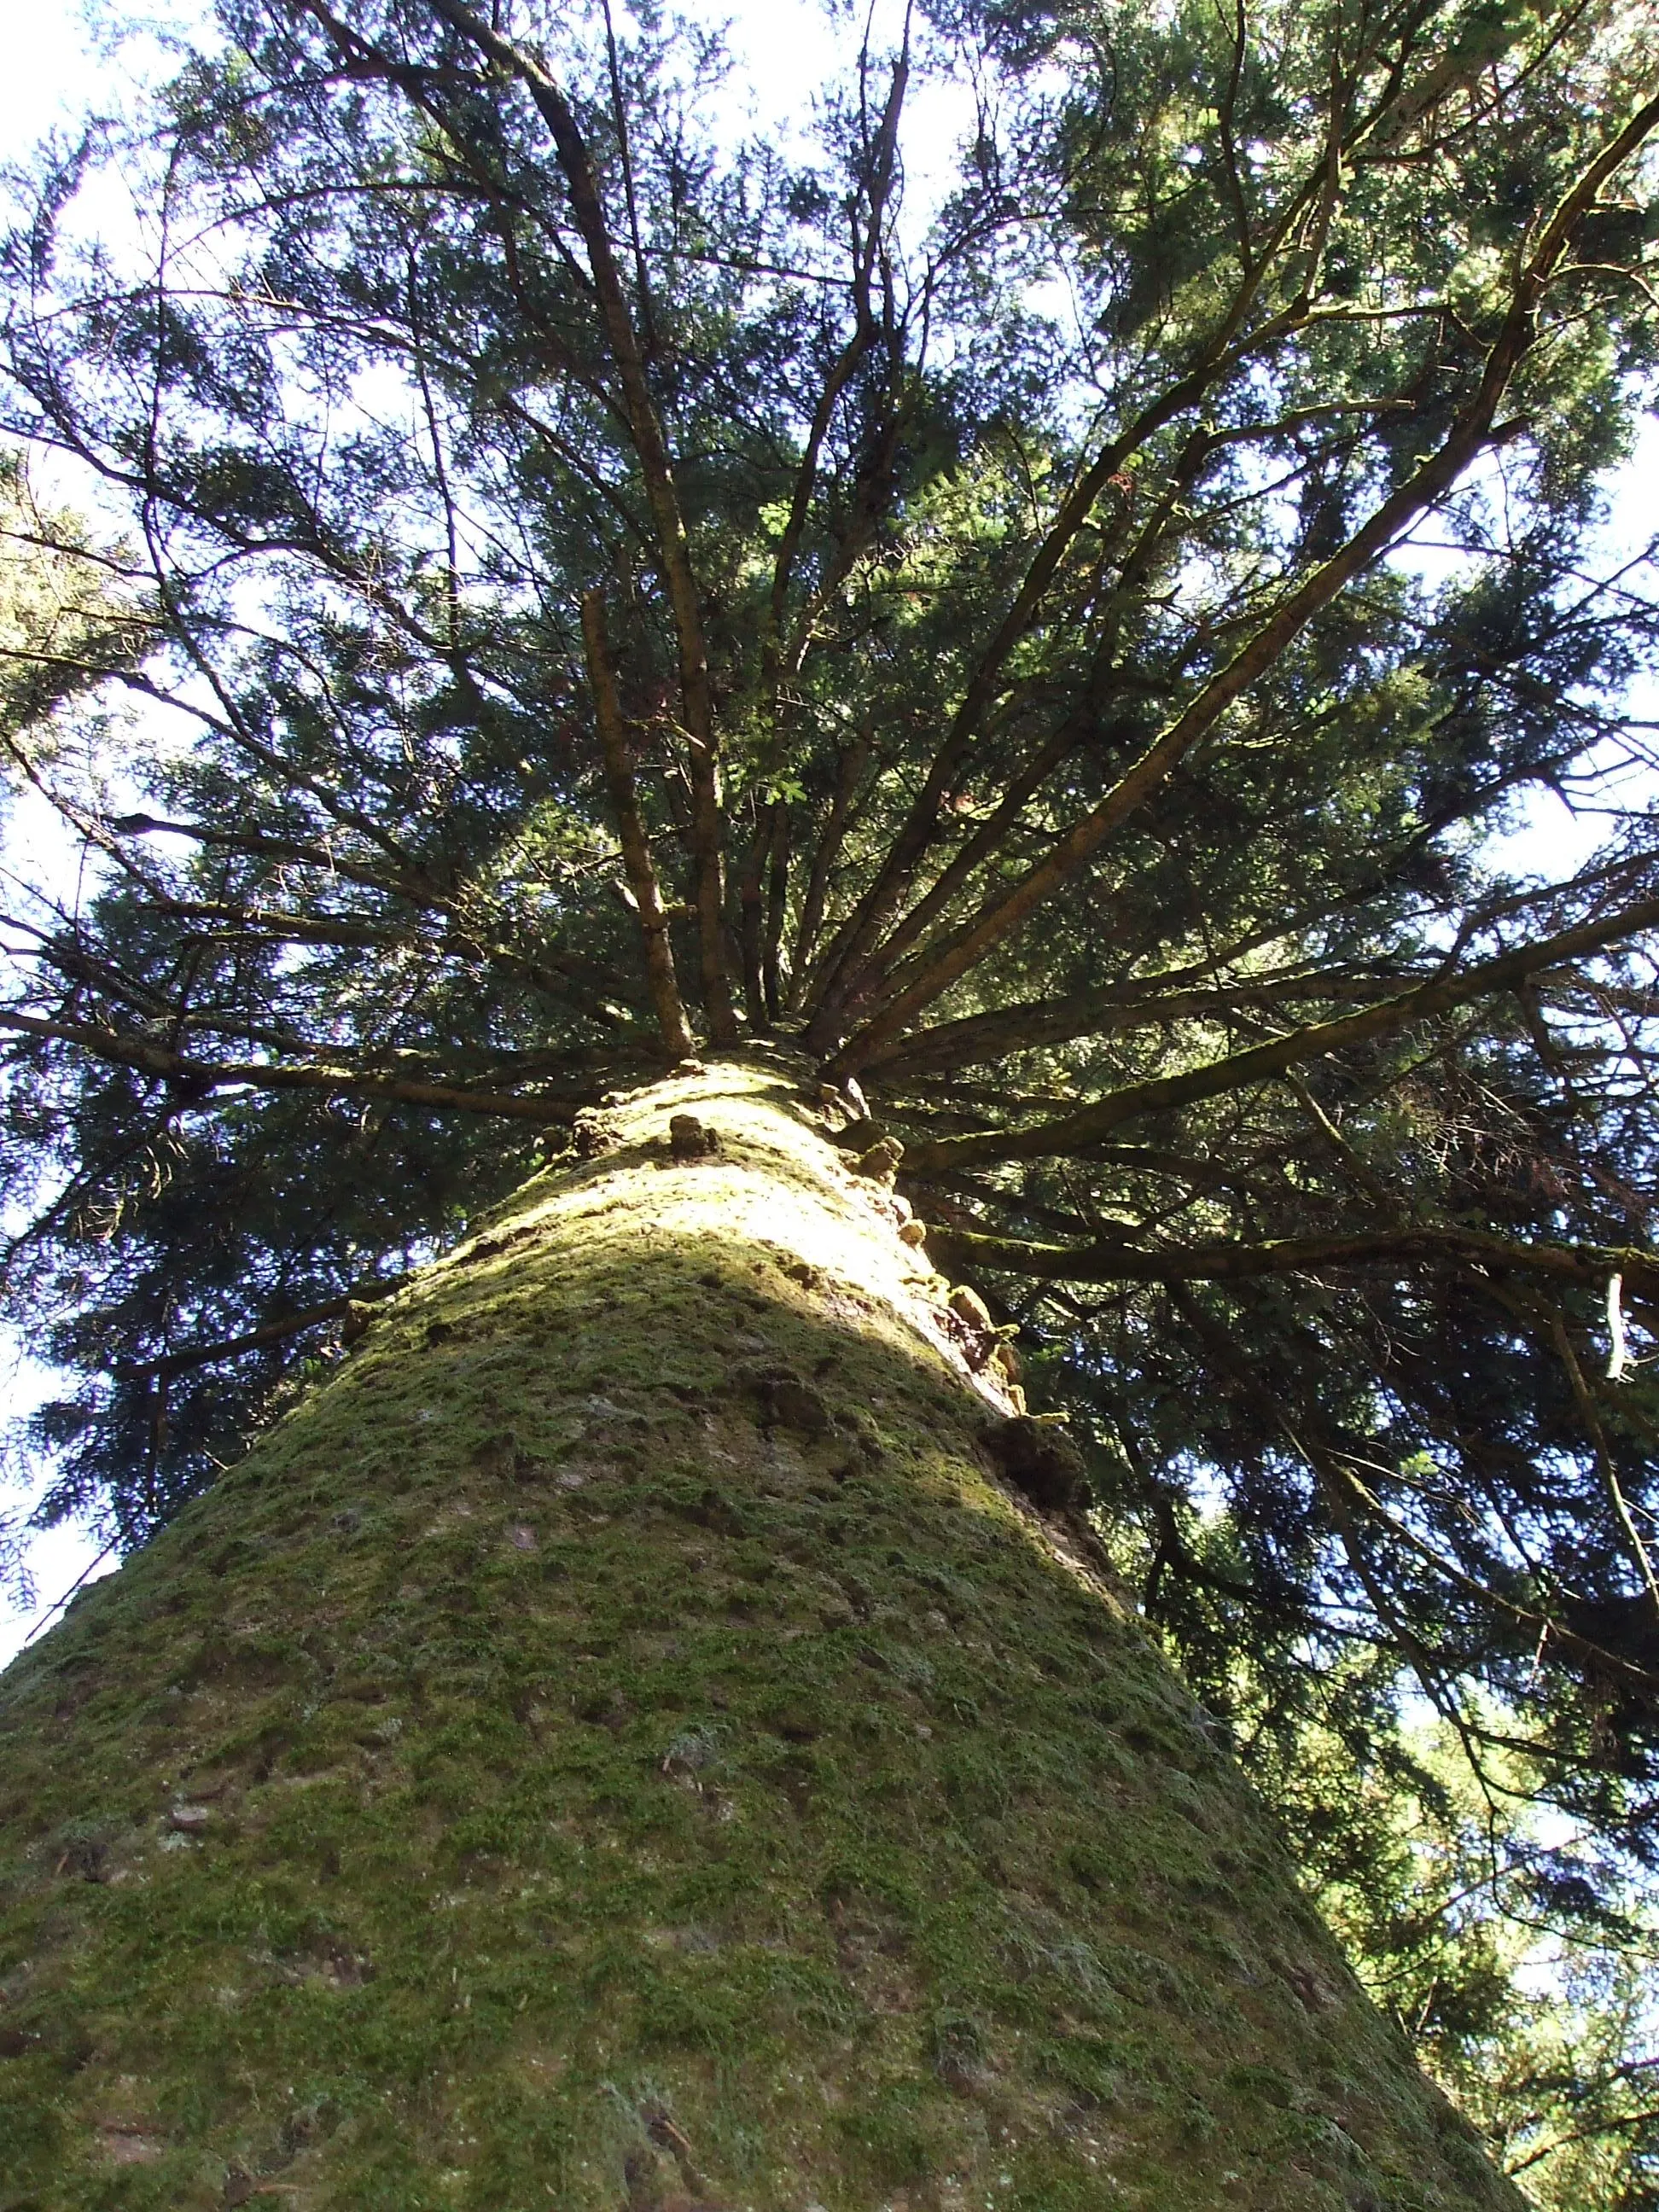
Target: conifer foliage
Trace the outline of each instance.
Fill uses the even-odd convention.
[[[1103,1524],[1210,1702],[1267,1751],[1320,1709],[1355,1756],[1384,1735],[1408,1679],[1505,1802],[1521,1772],[1590,1840],[1529,1856],[1530,1910],[1596,1916],[1659,1844],[1659,1260],[1650,1252],[1659,839],[1644,794],[1639,681],[1659,632],[1650,567],[1605,552],[1602,483],[1631,450],[1655,362],[1655,20],[1628,2],[942,0],[854,43],[809,145],[738,141],[716,40],[665,15],[500,0],[231,0],[139,128],[99,128],[43,158],[4,244],[3,424],[83,490],[101,538],[16,505],[17,576],[75,573],[76,617],[46,625],[0,602],[11,780],[55,809],[81,859],[41,894],[8,890],[8,1310],[84,1387],[40,1418],[62,1512],[96,1504],[131,1546],[202,1488],[374,1297],[523,1176],[609,1088],[757,1036],[793,1042],[865,1142],[887,1133],[938,1264],[980,1284],[1039,1391],[1090,1448]],[[1492,837],[1540,793],[1579,817],[1553,875],[1521,871]],[[955,118],[951,176],[910,156],[927,113]]]

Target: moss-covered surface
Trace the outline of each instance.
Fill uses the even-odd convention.
[[[92,1591],[0,1687],[0,2204],[11,2212],[276,2203],[375,2212],[855,2208],[1261,2208],[1401,2212],[1517,2203],[1364,2000],[1295,1885],[1267,1823],[1168,1670],[1065,1542],[994,1482],[975,1440],[988,1409],[946,1350],[937,1284],[773,1074],[751,1063],[660,1086],[613,1115],[620,1150],[532,1182],[501,1219],[378,1318],[355,1358],[150,1549]],[[688,1104],[723,1133],[722,1158],[669,1164],[659,1139]]]

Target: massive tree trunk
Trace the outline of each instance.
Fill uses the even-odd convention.
[[[585,1161],[555,1166],[374,1319],[345,1368],[13,1669],[3,1686],[0,2203],[9,2209],[284,2203],[367,2208],[1493,2208],[1517,2202],[1362,1994],[1304,1899],[1265,1815],[1191,1701],[1091,1562],[1086,1530],[1003,1481],[994,1448],[1011,1401],[953,1324],[880,1185],[852,1171],[794,1091],[798,1070],[757,1057],[686,1074],[617,1103]]]

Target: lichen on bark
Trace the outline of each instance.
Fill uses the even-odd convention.
[[[1005,1480],[985,1431],[1015,1409],[1003,1369],[971,1364],[928,1261],[897,1233],[904,1209],[834,1147],[787,1058],[749,1056],[683,1074],[611,1106],[593,1157],[561,1161],[382,1310],[340,1370],[8,1674],[0,1691],[0,2204],[9,2212],[230,2204],[628,2212],[720,2206],[766,2212],[1238,2207],[1415,2212],[1518,2203],[1358,1988],[1214,1733],[1091,1564],[1085,1530],[1062,1504],[1045,1514]],[[672,1143],[673,1116],[693,1115],[719,1144]]]

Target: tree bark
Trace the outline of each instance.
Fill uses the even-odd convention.
[[[1107,2208],[1512,2207],[1519,2203],[1356,1985],[1217,1735],[1092,1564],[1085,1526],[1014,1491],[994,1471],[1011,1401],[878,1185],[852,1172],[797,1094],[805,1063],[756,1054],[666,1081],[613,1106],[597,1158],[557,1164],[382,1310],[353,1356],[120,1574],[91,1589],[0,1685],[0,2206],[216,2207],[271,2196],[297,2205],[642,2212]]]

